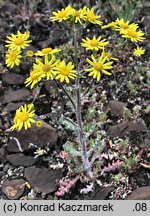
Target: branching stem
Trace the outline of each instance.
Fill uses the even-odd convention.
[[[77,73],[76,83],[76,87],[75,91],[76,95],[76,117],[77,123],[79,130],[78,134],[78,138],[80,145],[81,150],[81,154],[83,165],[84,170],[90,178],[93,178],[93,174],[91,168],[91,164],[90,164],[87,152],[87,145],[83,129],[82,117],[81,112],[81,98],[80,93],[81,89],[80,84],[80,77]],[[77,31],[74,25],[74,41],[75,57],[75,61],[77,68],[77,72],[79,71],[79,67],[77,55]]]

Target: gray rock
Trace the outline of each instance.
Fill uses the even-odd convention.
[[[14,131],[9,134],[9,141],[7,146],[7,150],[14,153],[17,152],[27,152],[32,151],[39,148],[47,148],[47,146],[50,150],[56,144],[57,138],[57,133],[55,129],[43,121],[42,120],[43,124],[42,127],[38,127],[34,124],[33,123],[32,127],[26,130],[22,129],[21,131]]]
[[[110,100],[108,104],[108,108],[107,108],[109,112],[110,110],[111,115],[117,117],[123,117],[124,108],[126,107],[126,104],[122,102],[114,100]]]
[[[38,158],[35,158],[31,156],[27,156],[21,153],[17,153],[15,154],[7,155],[7,157],[8,161],[14,165],[15,166],[21,166],[28,167],[34,165],[38,160]]]
[[[95,200],[105,200],[106,196],[107,197],[110,192],[114,190],[114,187],[110,186],[106,187],[105,187],[98,190],[93,198]]]
[[[3,101],[3,104],[8,103],[14,101],[22,101],[27,100],[30,96],[31,95],[30,91],[29,91],[25,89],[21,89],[19,90],[15,90],[17,91],[11,90],[9,90],[9,91],[5,93]]]
[[[2,1],[0,7],[1,5],[1,11],[5,11],[7,14],[11,14],[15,12],[16,12],[17,8],[17,5],[12,3],[12,2],[8,0],[6,1]]]
[[[4,181],[3,185],[2,186],[2,191],[8,198],[9,199],[15,200],[21,197],[21,196],[24,192],[25,188],[25,181],[22,179],[15,179],[13,180],[8,180]]]
[[[38,46],[42,49],[46,47],[50,47],[51,41],[51,39],[46,39],[48,40],[38,42]]]
[[[6,164],[5,165],[3,169],[4,172],[7,172],[9,169],[10,164],[8,163]]]
[[[150,149],[150,131],[148,131],[144,140],[144,141],[139,143],[139,147],[141,148]]]
[[[33,188],[39,191],[48,194],[46,193],[51,193],[55,191],[56,191],[57,187],[57,182],[62,178],[62,174],[60,170],[49,169],[43,168],[30,167],[25,169],[25,173],[24,173],[26,178],[29,183],[30,184],[31,184]]]
[[[0,171],[0,178],[2,178],[6,173],[2,171]]]
[[[7,160],[5,156],[5,150],[2,146],[0,149],[0,163],[5,163]]]
[[[149,16],[145,16],[143,20],[143,24],[145,28],[149,27],[150,25],[150,16],[148,15]]]
[[[8,73],[10,74],[6,74],[2,75],[2,80],[8,84],[14,84],[18,85],[19,84],[23,84],[25,80],[25,78],[21,75],[20,75],[13,73]]]
[[[5,108],[5,110],[9,112],[14,111],[20,107],[20,106],[24,105],[24,102],[17,103],[11,102],[7,104]]]
[[[1,19],[0,26],[0,30],[1,28],[5,29],[3,28],[8,29],[10,28],[10,26],[7,21],[7,20],[2,19],[4,20]]]
[[[57,94],[58,92],[58,88],[56,83],[52,80],[47,80],[49,81],[44,82],[44,86],[47,91],[50,92]]]
[[[108,132],[111,137],[120,137],[120,138],[124,137],[124,136],[132,131],[136,131],[139,132],[147,130],[147,128],[144,121],[142,120],[144,119],[138,118],[140,119],[130,121],[128,122],[119,123],[119,124],[112,126],[109,128]]]
[[[61,29],[54,29],[53,27],[53,31],[52,29],[50,33],[50,38],[46,40],[38,42],[38,46],[42,49],[42,48],[49,47],[53,46],[53,44],[58,43],[58,40],[60,44],[60,41],[65,39],[66,37],[64,31]]]
[[[146,187],[141,187],[137,188],[130,194],[125,198],[128,200],[150,200],[150,186],[144,186]]]

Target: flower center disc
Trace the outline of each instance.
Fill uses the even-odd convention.
[[[10,59],[10,61],[14,61],[15,60],[17,56],[16,53],[11,53],[9,57]]]
[[[98,41],[96,39],[92,39],[90,42],[90,45],[93,47],[97,47],[98,45]]]
[[[96,18],[96,16],[91,12],[90,11],[87,15],[88,19],[92,21],[94,21]]]
[[[79,11],[75,11],[74,16],[76,17],[80,17],[80,15]]]
[[[51,67],[50,65],[46,64],[42,66],[43,71],[46,72],[50,71]]]
[[[129,27],[130,26],[126,23],[125,23],[120,26],[124,29],[128,29]]]
[[[95,70],[100,71],[102,70],[103,66],[103,64],[101,63],[95,63],[94,68]]]
[[[132,30],[131,30],[129,32],[128,30],[128,35],[132,37],[137,37],[137,32]]]
[[[58,15],[59,18],[64,18],[66,16],[67,12],[65,11],[60,11]]]
[[[14,39],[14,43],[17,45],[22,45],[23,43],[23,39],[20,37],[18,37]]]
[[[69,73],[69,69],[66,67],[62,67],[61,72],[61,74],[66,75],[70,74]]]
[[[27,112],[23,112],[19,114],[21,115],[19,117],[22,121],[26,121],[29,117],[29,114]]]

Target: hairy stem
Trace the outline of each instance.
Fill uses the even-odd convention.
[[[72,105],[74,109],[75,110],[76,110],[76,106],[70,95],[68,93],[61,83],[58,83],[56,80],[56,84],[62,89],[64,93],[68,98]]]
[[[87,145],[83,129],[82,119],[81,110],[81,101],[80,90],[81,92],[80,83],[80,76],[81,75],[77,74],[76,83],[76,87],[75,91],[76,95],[76,117],[77,123],[79,130],[78,134],[78,138],[80,145],[81,150],[81,154],[83,165],[84,170],[90,178],[93,178],[93,174],[91,168],[91,164],[90,164],[87,152]],[[74,42],[75,56],[75,60],[74,60],[77,67],[77,71],[79,71],[79,67],[77,55],[77,30],[75,26],[74,27]]]
[[[41,86],[37,85],[36,88],[36,92],[32,101],[33,104],[38,97],[40,93],[41,87],[43,86],[39,85]]]
[[[93,78],[90,84],[85,90],[83,93],[82,97],[84,97],[90,90],[94,82],[94,80]]]

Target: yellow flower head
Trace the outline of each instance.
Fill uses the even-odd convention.
[[[35,69],[30,72],[30,76],[27,78],[25,82],[26,86],[29,86],[30,85],[31,90],[35,85],[36,84],[41,81],[41,79],[45,77],[45,74],[41,71],[39,69]]]
[[[120,31],[120,29],[128,29],[129,27],[129,21],[127,21],[125,22],[123,18],[119,19],[117,18],[115,22],[116,24],[115,29],[116,27],[116,31]]]
[[[105,56],[107,61],[113,60],[117,60],[116,61],[120,59],[112,57],[112,54],[109,52],[107,52],[103,51],[104,58]]]
[[[9,49],[5,56],[6,56],[6,58],[5,62],[7,66],[8,67],[13,68],[15,64],[16,65],[18,66],[20,63],[20,58],[23,57],[19,54],[21,54],[21,51],[13,50]]]
[[[26,32],[22,34],[19,30],[17,34],[11,34],[11,36],[7,36],[7,39],[9,40],[4,41],[8,44],[4,46],[6,46],[6,47],[20,51],[21,49],[25,49],[25,48],[30,45],[28,44],[32,42],[32,40],[28,40],[29,36],[30,36],[29,32]]]
[[[81,43],[82,46],[86,48],[86,50],[93,50],[98,51],[100,49],[104,49],[104,48],[109,42],[106,41],[106,39],[101,40],[101,36],[100,36],[96,39],[95,35],[92,39],[89,39],[87,36],[86,39],[82,39],[83,43]]]
[[[138,48],[134,49],[133,54],[135,56],[140,56],[144,54],[145,52],[145,50],[141,47],[136,47]]]
[[[122,29],[121,31],[120,29],[120,33],[121,33],[123,38],[126,38],[132,41],[133,42],[143,41],[145,39],[144,36],[143,38],[144,34],[141,30],[137,31],[137,27],[135,26],[131,26],[126,30]]]
[[[52,22],[56,21],[61,22],[69,19],[70,17],[71,12],[72,14],[72,9],[73,9],[69,4],[67,7],[62,9],[63,10],[59,10],[56,12],[52,12],[54,16],[50,17],[50,19]]]
[[[84,70],[90,73],[89,74],[88,76],[93,76],[94,79],[98,79],[96,80],[99,81],[101,77],[101,73],[103,73],[107,75],[111,75],[111,73],[106,70],[108,70],[112,69],[112,63],[114,62],[108,61],[107,62],[107,57],[104,57],[104,53],[102,53],[100,57],[96,59],[93,55],[91,56],[92,60],[91,62],[91,60],[87,58],[87,61],[92,67]]]
[[[34,54],[35,53],[31,50],[28,50],[26,54],[28,57],[32,57]]]
[[[36,120],[36,126],[38,127],[42,127],[43,124],[42,121],[38,120],[37,122]]]
[[[85,6],[86,10],[86,21],[94,24],[102,25],[102,22],[99,20],[98,19],[102,17],[100,16],[95,15],[94,10],[94,8],[92,8],[90,9]]]
[[[40,51],[38,51],[34,54],[37,56],[43,56],[51,54],[51,55],[55,53],[62,51],[61,50],[56,48],[54,49],[50,48],[52,47],[46,47],[48,48],[44,48]]]
[[[73,66],[72,62],[70,62],[67,64],[66,65],[65,61],[61,61],[56,67],[56,72],[57,74],[55,78],[56,80],[60,80],[60,82],[62,82],[66,81],[66,83],[70,83],[69,77],[71,79],[75,79],[76,75],[75,72],[77,71],[73,70],[74,68],[74,64]]]
[[[9,129],[12,130],[17,129],[19,132],[24,126],[25,130],[26,130],[26,129],[31,127],[31,123],[33,123],[36,121],[34,120],[35,112],[34,105],[32,104],[27,104],[29,105],[24,104],[26,105],[22,106],[16,110],[16,113],[14,119],[14,125]]]
[[[85,22],[86,18],[86,8],[84,8],[86,7],[82,8],[78,10],[72,9],[71,17],[72,17],[75,23],[79,23],[82,24],[83,19]]]
[[[47,79],[48,81],[49,79],[53,80],[53,79],[56,74],[55,70],[55,66],[58,64],[59,60],[56,60],[55,56],[52,55],[50,61],[48,55],[45,55],[44,58],[44,63],[42,59],[36,58],[36,64],[34,64],[33,68],[38,70],[44,74],[44,75]]]
[[[139,28],[138,24],[132,23],[133,24],[129,24],[129,21],[127,21],[125,22],[123,18],[119,19],[117,18],[115,22],[116,23],[115,30],[117,31],[128,30],[130,28],[134,28],[135,29]]]
[[[140,27],[136,24],[135,23],[129,24],[129,21],[125,21],[122,17],[121,19],[117,18],[115,21],[101,27],[103,29],[109,28],[109,27],[115,30],[116,31],[126,30],[131,27],[139,28],[137,27]]]

